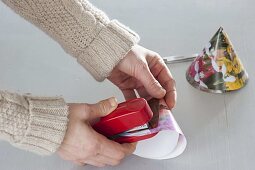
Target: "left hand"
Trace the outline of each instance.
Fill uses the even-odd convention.
[[[108,78],[111,82],[117,86],[122,92],[126,100],[136,98],[135,90],[138,92],[139,96],[146,99],[155,98],[159,99],[164,98],[169,108],[171,109],[175,106],[177,95],[176,91],[175,82],[170,72],[160,56],[156,53],[142,47],[138,45],[135,45],[113,70]]]
[[[98,133],[91,127],[91,123],[99,118],[107,115],[117,108],[117,102],[115,98],[111,98],[99,102],[95,104],[79,103],[69,103],[69,117],[68,115],[69,120],[66,133],[61,145],[58,150],[58,154],[62,159],[71,161],[79,165],[83,165],[88,164],[93,165],[99,167],[103,167],[106,165],[110,165],[114,166],[119,164],[122,159],[127,156],[134,152],[137,143],[130,143],[120,144],[110,140],[104,136]]]

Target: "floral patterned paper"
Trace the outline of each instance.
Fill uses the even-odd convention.
[[[228,37],[221,27],[212,38],[203,50],[201,54],[194,60],[188,69],[186,75],[188,81],[194,86],[202,90],[207,91],[219,93],[230,91],[237,90],[243,87],[246,83],[248,79],[248,76],[241,62],[233,48],[233,46]]]

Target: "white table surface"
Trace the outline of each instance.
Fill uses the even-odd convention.
[[[93,0],[94,4],[102,9],[112,18],[116,18],[138,32],[142,39],[141,44],[146,47],[156,51],[163,56],[170,55],[188,55],[199,52],[217,30],[219,26],[223,26],[230,37],[250,77],[248,85],[239,91],[222,95],[210,94],[196,90],[188,84],[185,78],[185,71],[190,63],[184,63],[168,65],[176,80],[178,91],[178,103],[173,112],[175,117],[187,138],[188,144],[184,153],[176,158],[168,160],[150,160],[132,156],[128,157],[117,167],[106,167],[102,169],[130,169],[134,170],[149,169],[194,170],[253,170],[255,166],[255,106],[254,102],[255,46],[255,12],[254,7],[255,1],[249,0],[213,0],[209,1],[197,0],[182,0],[178,1],[160,0],[130,0],[126,1],[112,0]],[[38,29],[19,17],[0,2],[0,89],[24,93],[28,92],[38,95],[63,95],[67,102],[87,102],[92,103],[111,96],[115,96],[122,102],[123,97],[116,87],[107,82],[99,83],[93,80],[89,74],[61,49],[59,45]],[[37,170],[63,170],[98,169],[92,166],[78,167],[62,160],[56,155],[48,157],[42,157],[13,148],[7,142],[0,142],[0,170],[26,170],[30,169]]]

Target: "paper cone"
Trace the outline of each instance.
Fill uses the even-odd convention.
[[[222,93],[237,90],[245,86],[248,80],[248,75],[243,66],[238,56],[234,50],[233,46],[226,33],[224,32],[221,26],[216,33],[212,38],[208,44],[203,50],[201,54],[194,60],[188,69],[186,73],[186,77],[189,83],[194,87],[207,92],[218,93]]]
[[[136,150],[135,150],[134,154],[141,157],[145,158],[154,159],[168,159],[176,157],[180,155],[185,150],[187,143],[186,139],[183,133],[177,123],[170,110],[168,109],[166,104],[164,100],[160,100],[159,103],[160,103],[159,118],[157,127],[153,128],[148,131],[143,131],[143,133],[147,133],[148,134],[157,132],[157,133],[154,137],[144,140],[139,141],[137,144]]]

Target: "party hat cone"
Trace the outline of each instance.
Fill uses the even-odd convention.
[[[186,73],[186,77],[188,81],[192,86],[204,91],[215,93],[222,93],[237,90],[245,86],[248,80],[248,75],[235,51],[234,52],[233,46],[226,33],[224,32],[222,27],[220,27],[208,44],[203,50],[201,54],[194,60],[188,69]]]

